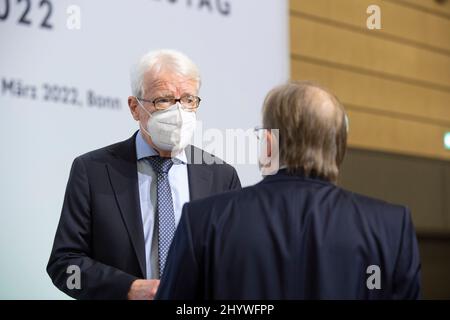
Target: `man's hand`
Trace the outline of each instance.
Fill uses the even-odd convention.
[[[128,293],[128,299],[131,300],[153,300],[159,286],[160,280],[135,280],[132,284]]]

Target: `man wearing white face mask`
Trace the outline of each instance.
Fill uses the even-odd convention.
[[[61,216],[47,270],[54,283],[61,290],[76,299],[153,299],[158,287],[160,278],[164,270],[167,253],[180,218],[182,206],[187,202],[226,191],[240,188],[240,181],[234,168],[204,151],[189,144],[195,128],[197,111],[201,100],[198,96],[200,78],[198,70],[194,63],[182,53],[170,50],[162,50],[147,54],[139,62],[131,75],[133,95],[127,99],[132,116],[139,124],[140,130],[127,140],[80,156],[73,163]],[[79,268],[81,284],[79,289],[70,289],[67,285],[71,273],[66,272],[71,265]]]

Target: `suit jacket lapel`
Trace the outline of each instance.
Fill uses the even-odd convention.
[[[111,151],[114,155],[112,163],[106,164],[111,184],[121,213],[135,251],[143,277],[146,275],[145,252],[145,245],[141,212],[139,197],[138,179],[135,140],[136,133],[133,137],[123,142],[112,147]]]
[[[146,273],[145,244],[139,197],[136,151],[135,141],[136,133],[129,139],[119,144],[114,145],[110,150],[113,155],[113,162],[106,164],[110,180],[120,211],[128,232],[136,254],[143,277],[145,277]],[[212,174],[208,166],[203,159],[204,155],[202,150],[190,145],[185,149],[188,163],[187,165],[190,195],[190,201],[208,196],[210,193],[212,181]]]
[[[202,150],[195,147],[190,144],[185,150],[188,164],[187,165],[189,185],[190,199],[191,201],[208,196],[211,192],[212,177],[211,176],[212,174],[209,167],[205,162],[203,158],[204,154]]]

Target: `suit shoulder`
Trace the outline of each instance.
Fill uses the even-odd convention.
[[[85,153],[75,158],[75,161],[81,161],[85,162],[92,161],[100,161],[108,159],[112,154],[118,153],[125,148],[131,149],[132,143],[133,137],[126,140],[111,144]]]
[[[402,205],[388,202],[380,199],[357,193],[346,190],[343,190],[351,195],[355,200],[366,204],[373,207],[377,207],[385,209],[400,210],[398,209],[404,210],[406,207]]]
[[[249,186],[241,189],[227,191],[204,198],[191,201],[185,205],[190,214],[195,212],[196,215],[204,213],[209,215],[214,212],[220,214],[237,204],[249,203],[249,201],[256,201],[254,196],[257,191],[255,190],[255,186]]]
[[[410,212],[409,208],[403,205],[391,203],[380,199],[342,189],[344,195],[346,195],[356,208],[358,208],[363,212],[366,217],[376,219],[380,218],[384,220],[394,221],[399,222],[405,218],[405,213],[409,218]]]

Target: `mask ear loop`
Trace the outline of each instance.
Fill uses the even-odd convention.
[[[140,107],[151,117],[153,117],[151,113],[147,110],[145,108],[142,104],[140,100],[138,99],[140,98],[135,97]],[[151,137],[151,136],[145,127],[141,125],[142,126],[140,126],[149,137]]]
[[[140,98],[135,97],[140,107],[151,117],[153,117],[151,113],[146,109],[145,108],[142,104],[140,100],[138,99]]]

